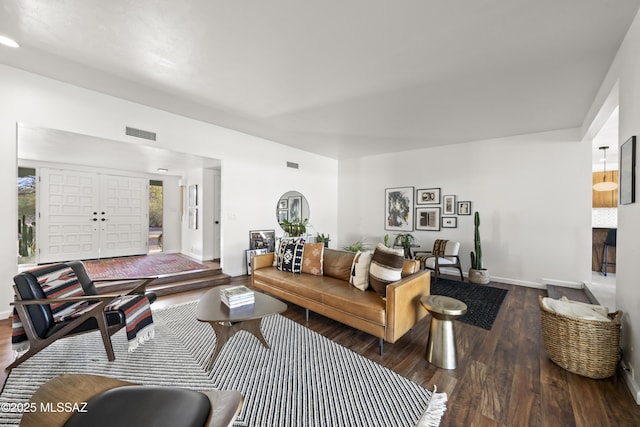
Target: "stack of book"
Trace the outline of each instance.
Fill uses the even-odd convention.
[[[253,304],[255,299],[254,292],[245,286],[240,285],[238,286],[234,286],[222,289],[221,292],[221,298],[222,302],[226,304],[230,308],[234,308]]]

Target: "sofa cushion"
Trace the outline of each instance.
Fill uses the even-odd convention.
[[[351,316],[357,317],[382,325],[386,325],[386,303],[379,297],[377,293],[370,291],[361,291],[345,282],[340,282],[331,288],[330,291],[323,294],[322,299],[323,304],[343,311]]]
[[[364,292],[369,286],[369,272],[371,260],[373,255],[373,251],[363,251],[365,252],[358,251],[355,255],[351,271],[350,282],[354,287]]]
[[[324,243],[305,243],[304,248],[302,260],[302,273],[308,273],[314,275],[323,275],[323,265]]]
[[[277,267],[279,270],[297,273],[301,273],[302,258],[304,247],[304,239],[300,238],[283,238],[280,242],[279,250],[277,256]]]
[[[420,269],[420,261],[412,259],[405,259],[403,263],[402,274],[401,272],[402,277],[404,277],[417,273]]]
[[[332,288],[338,284],[345,283],[337,279],[325,276],[316,276],[308,274],[296,274],[280,271],[274,268],[263,268],[255,271],[255,275],[254,279],[267,285],[276,287],[289,293],[315,301],[319,303],[322,301],[322,295],[327,292],[330,292]]]
[[[351,269],[355,255],[355,253],[351,252],[328,249],[325,249],[323,259],[323,272],[325,276],[333,277],[339,279],[349,282],[350,278]]]
[[[379,243],[374,252],[370,267],[370,275],[369,279],[370,285],[379,296],[386,297],[386,286],[401,279],[404,260],[404,251],[401,249],[395,249],[389,248]]]

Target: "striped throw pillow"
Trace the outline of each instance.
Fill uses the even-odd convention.
[[[404,260],[404,251],[401,249],[394,249],[388,248],[381,243],[379,243],[375,250],[371,261],[369,273],[369,282],[374,291],[378,293],[382,298],[386,297],[386,288],[388,284],[393,283],[401,279],[402,271]]]

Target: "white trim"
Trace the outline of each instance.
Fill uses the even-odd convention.
[[[634,376],[630,369],[629,369],[627,364],[625,360],[621,360],[621,365],[623,369],[623,377],[629,389],[637,404],[640,405],[640,386],[636,380],[635,382]]]

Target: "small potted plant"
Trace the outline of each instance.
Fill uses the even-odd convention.
[[[415,241],[414,236],[409,233],[401,233],[396,236],[394,242],[394,246],[399,246],[403,248],[405,258],[412,259],[411,248]]]
[[[470,252],[471,260],[471,267],[468,275],[470,283],[481,284],[487,284],[490,282],[490,278],[488,270],[482,266],[482,250],[479,229],[480,221],[479,212],[476,211],[474,217],[474,246],[475,252]]]
[[[317,233],[316,238],[316,242],[319,243],[323,243],[324,245],[324,247],[328,247],[328,243],[330,242],[330,237],[328,233],[326,236],[322,233]]]
[[[282,220],[280,224],[283,229],[289,236],[294,237],[300,236],[306,233],[306,227],[308,224],[308,219],[301,220],[298,218],[296,218],[292,221]]]
[[[367,243],[364,242],[359,240],[352,244],[344,247],[344,250],[351,252],[365,251],[368,247]]]

